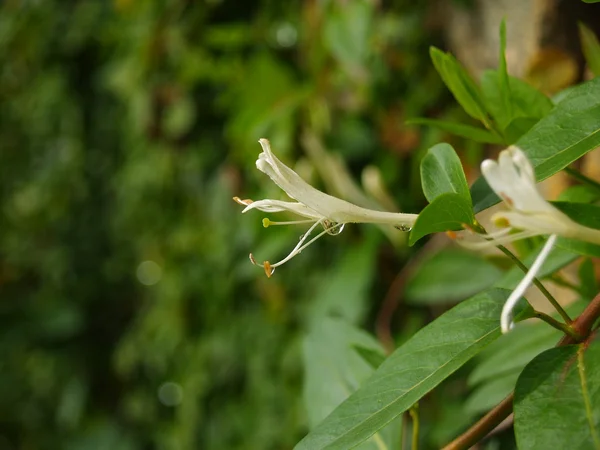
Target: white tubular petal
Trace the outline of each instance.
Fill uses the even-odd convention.
[[[512,327],[514,325],[512,321],[512,312],[517,303],[531,284],[553,247],[557,237],[556,235],[551,235],[547,241],[526,275],[517,286],[506,301],[501,314],[501,327],[502,333],[508,332]]]
[[[516,166],[518,167],[520,175],[526,181],[532,184],[536,183],[535,175],[533,167],[529,160],[525,154],[520,148],[512,145],[509,149],[511,151],[513,160]]]
[[[404,225],[411,227],[417,219],[417,214],[405,214],[376,211],[356,206],[348,202],[321,192],[307,183],[295,172],[280,161],[271,150],[268,140],[260,139],[259,141],[263,149],[256,163],[257,168],[267,175],[283,190],[292,198],[316,213],[320,216],[337,223],[383,223],[400,226]]]
[[[531,212],[525,213],[514,211],[504,211],[494,214],[491,219],[494,221],[501,219],[508,221],[511,227],[522,230],[527,230],[539,235],[552,234],[557,234],[564,237],[570,237],[581,226],[574,222],[567,216],[551,205],[547,205],[551,208],[546,212]]]
[[[266,199],[264,200],[255,201],[246,206],[242,212],[245,213],[253,209],[257,209],[261,211],[270,213],[288,211],[301,216],[317,220],[324,219],[319,214],[304,205],[300,203]]]
[[[464,240],[463,239],[456,241],[463,247],[475,250],[481,249],[485,249],[501,245],[505,245],[515,241],[531,237],[538,235],[538,233],[527,231],[523,231],[511,234],[505,233],[504,234],[496,233],[485,235],[480,235],[480,241]]]

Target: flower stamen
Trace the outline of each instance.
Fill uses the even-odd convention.
[[[304,224],[309,223],[313,223],[316,221],[311,219],[294,221],[285,221],[279,222],[271,221],[271,220],[267,218],[263,218],[262,221],[263,227],[268,228],[269,226],[286,225]]]
[[[245,199],[243,200],[236,196],[234,196],[233,199],[235,202],[241,205],[247,206],[254,202],[250,199]]]

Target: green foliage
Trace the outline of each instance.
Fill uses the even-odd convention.
[[[596,76],[600,75],[600,43],[594,33],[586,26],[582,23],[579,23],[580,38],[582,43],[582,47],[588,66],[594,75]]]
[[[422,158],[420,169],[423,192],[428,201],[432,202],[439,196],[446,193],[456,193],[470,201],[470,195],[468,185],[462,167],[460,160],[452,147],[447,144],[438,144],[427,151],[426,155]]]
[[[528,365],[520,376],[515,389],[515,432],[519,448],[528,449],[545,449],[553,446],[583,449],[600,448],[600,387],[597,382],[600,378],[600,345],[595,342],[550,349],[540,354]]]
[[[343,449],[352,448],[364,441],[411,406],[499,336],[498,314],[509,293],[505,290],[495,289],[480,294],[463,302],[421,330],[391,355],[364,384],[300,442],[295,449]]]
[[[479,84],[454,56],[431,46],[441,41],[430,29],[427,2],[325,1],[321,2],[141,1],[35,2],[4,1],[0,7],[0,171],[0,287],[0,449],[196,449],[221,450],[354,448],[393,449],[414,440],[424,449],[441,447],[514,389],[516,442],[523,448],[597,447],[597,342],[580,324],[541,314],[532,295],[516,300],[518,319],[543,318],[500,336],[500,315],[505,302],[544,246],[545,229],[513,244],[514,258],[448,248],[442,232],[471,247],[490,245],[475,214],[500,201],[482,179],[468,187],[488,144],[522,147],[541,181],[566,168],[579,184],[565,190],[554,205],[589,231],[584,235],[558,229],[561,236],[537,273],[539,280],[561,284],[575,301],[568,314],[595,320],[600,219],[598,184],[575,171],[579,160],[600,144],[600,81],[596,78],[565,90],[552,100],[522,80],[509,75],[505,52],[510,23],[501,24],[498,69],[482,72]],[[259,138],[269,138],[277,156],[313,185],[367,209],[419,213],[410,234],[385,220],[375,225],[347,223],[338,236],[325,235],[269,278],[249,261],[284,259],[309,227],[306,222],[263,228],[256,208],[244,216],[232,197],[291,200],[256,167]],[[598,40],[589,29],[579,27],[588,67],[598,73]],[[505,198],[504,206],[529,219],[540,211],[514,209],[514,199],[541,204],[525,187],[522,198]],[[490,438],[490,447],[510,449],[511,429]],[[548,350],[566,333],[579,344]],[[550,230],[557,216],[542,207]],[[452,145],[439,142],[443,133],[454,134]],[[421,433],[412,431],[417,410]],[[457,109],[444,84],[464,111]],[[511,229],[502,239],[518,237]]]

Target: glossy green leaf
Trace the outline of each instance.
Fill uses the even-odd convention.
[[[573,202],[564,202],[559,201],[551,203],[556,207],[576,222],[587,227],[596,229],[600,229],[600,206],[585,203]]]
[[[470,116],[489,126],[489,120],[483,99],[478,87],[466,71],[452,55],[443,52],[435,47],[430,47],[430,54],[433,64],[444,82],[454,96],[457,101]]]
[[[362,386],[336,409],[297,445],[296,450],[347,450],[363,442],[410,407],[499,336],[499,316],[504,302],[511,291],[494,289],[478,295],[461,303],[419,331],[407,342],[396,350]]]
[[[596,3],[600,2],[600,0],[582,0],[583,2],[588,3]]]
[[[582,23],[580,21],[579,26],[579,30],[583,53],[584,53],[587,64],[589,68],[595,76],[600,76],[600,43],[595,33]]]
[[[502,272],[496,267],[480,255],[459,249],[446,249],[438,252],[433,256],[421,263],[407,283],[405,293],[406,300],[410,303],[419,304],[448,303],[462,300],[489,287],[501,277]]]
[[[411,232],[409,239],[409,245],[411,246],[420,239],[425,236],[432,233],[463,229],[463,224],[472,224],[474,220],[474,216],[470,202],[461,195],[456,193],[447,193],[439,196],[425,208],[420,213]]]
[[[600,343],[593,342],[589,344],[582,344],[550,349],[541,354],[528,364],[519,378],[516,386],[514,403],[515,433],[519,450],[545,450],[551,448],[577,450],[600,448]]]
[[[421,161],[420,168],[421,181],[424,194],[428,201],[431,202],[440,195],[453,192],[459,194],[470,202],[470,194],[469,189],[460,159],[450,144],[442,143],[434,146],[429,149]]]
[[[541,120],[517,142],[518,146],[524,150],[535,168],[537,179],[541,181],[559,171],[588,152],[600,145],[600,76],[576,87],[545,117]],[[475,212],[481,211],[491,206],[499,201],[498,197],[493,193],[483,178],[479,178],[473,185],[471,189]]]
[[[437,128],[443,131],[481,143],[500,144],[503,142],[502,138],[492,132],[485,129],[464,124],[440,120],[421,118],[416,118],[405,122],[408,124],[425,125]]]
[[[304,399],[310,425],[312,429],[363,383],[374,371],[373,366],[368,362],[356,351],[355,346],[384,358],[385,353],[378,341],[363,331],[341,320],[325,317],[319,322],[314,324],[304,339],[303,350],[305,372],[304,387]],[[381,441],[386,442],[390,448],[398,445],[398,433],[394,434],[392,428],[376,434],[362,444],[359,448],[364,450],[369,449],[377,450]]]

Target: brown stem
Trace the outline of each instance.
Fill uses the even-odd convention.
[[[493,429],[499,424],[512,412],[513,398],[513,394],[512,393],[491,410],[477,422],[468,430],[446,446],[441,450],[458,450],[467,449],[482,439]]]
[[[461,450],[469,448],[481,440],[507,417],[512,412],[513,402],[513,394],[511,394],[490,411],[463,434],[444,447],[443,450]],[[580,341],[570,335],[566,335],[557,343],[557,347],[573,344],[580,342],[588,337],[593,326],[600,315],[600,292],[594,298],[579,317],[572,324],[573,328],[577,334],[583,337]]]

